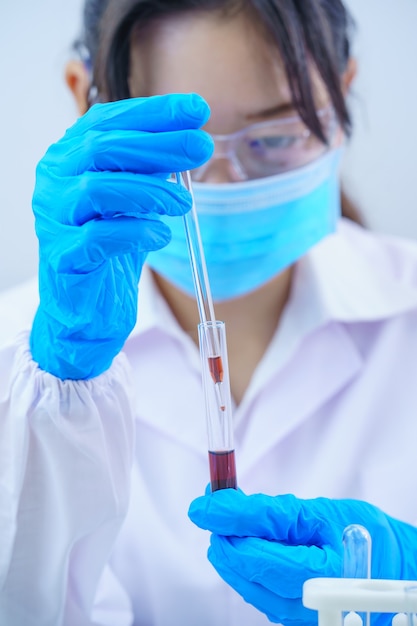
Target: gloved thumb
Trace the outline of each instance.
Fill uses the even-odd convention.
[[[322,498],[315,500],[303,501],[290,494],[272,497],[263,494],[245,495],[241,490],[225,489],[197,498],[191,503],[188,514],[191,520],[200,527],[221,535],[243,537],[261,537],[265,539],[286,542],[293,545],[298,544],[321,544],[323,539],[335,534],[341,539],[344,523],[341,519],[340,524],[336,523],[328,508],[332,501]]]

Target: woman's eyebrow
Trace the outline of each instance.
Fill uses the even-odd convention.
[[[295,109],[294,105],[291,101],[286,103],[282,103],[253,113],[248,114],[245,116],[248,121],[259,120],[267,119],[268,118],[290,113],[295,113]]]

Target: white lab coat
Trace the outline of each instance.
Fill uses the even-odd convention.
[[[0,622],[1,626],[85,626],[95,624],[150,626],[266,626],[268,619],[245,602],[220,579],[205,557],[210,535],[194,526],[186,515],[191,500],[204,492],[208,479],[207,445],[198,351],[188,335],[181,330],[144,269],[140,287],[138,323],[110,370],[92,381],[60,381],[39,369],[29,356],[27,331],[11,339],[24,325],[29,329],[37,298],[33,284],[5,295],[0,302],[0,317],[3,348],[0,359]],[[417,479],[414,456],[417,437],[417,244],[374,235],[342,220],[338,233],[327,238],[298,263],[292,293],[279,327],[239,407],[234,410],[238,484],[245,492],[290,493],[306,498],[318,496],[359,498],[372,502],[394,516],[413,523],[417,518]]]

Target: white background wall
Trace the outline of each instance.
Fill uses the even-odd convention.
[[[0,120],[0,290],[26,279],[36,273],[37,259],[37,245],[33,230],[31,203],[35,166],[50,143],[59,138],[76,117],[76,111],[63,81],[63,67],[68,57],[71,43],[77,34],[81,18],[82,0],[0,0],[0,77],[1,81]],[[417,238],[417,204],[415,186],[417,175],[417,72],[416,68],[417,54],[417,0],[347,0],[358,25],[355,48],[360,68],[352,101],[355,125],[355,135],[347,151],[344,172],[347,188],[362,208],[369,225],[376,230]]]

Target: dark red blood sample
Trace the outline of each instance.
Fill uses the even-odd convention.
[[[237,489],[237,485],[235,459],[235,454],[234,450],[217,452],[209,451],[209,460],[211,484],[211,488],[212,492],[222,489],[229,488]]]

